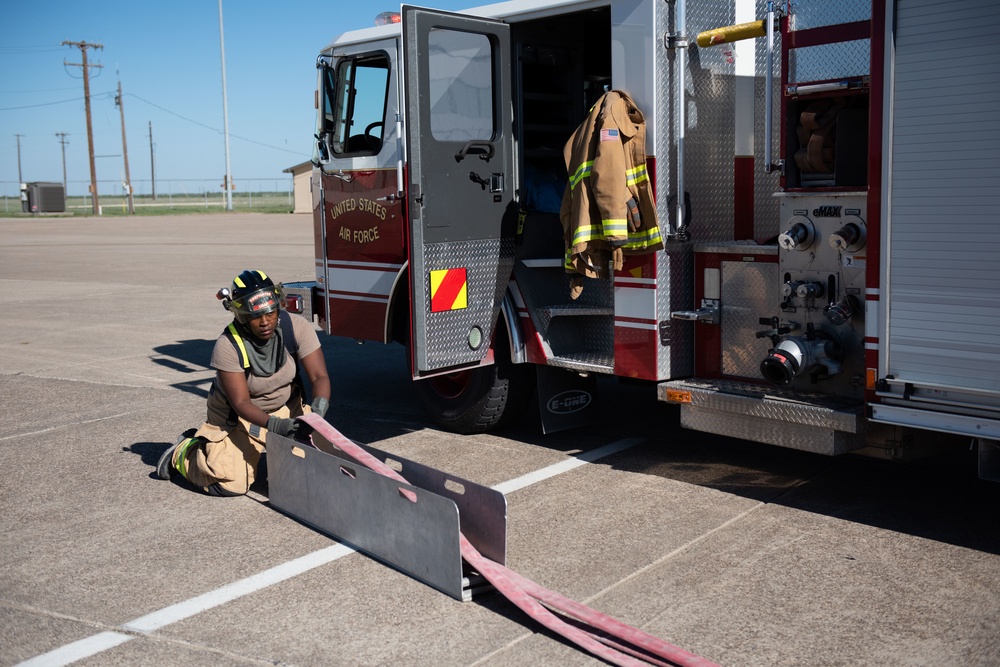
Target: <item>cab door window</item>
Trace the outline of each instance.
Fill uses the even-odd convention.
[[[439,141],[489,140],[495,136],[494,119],[493,60],[491,43],[486,35],[449,30],[432,29],[428,35],[428,51],[430,102],[430,125],[433,137]]]

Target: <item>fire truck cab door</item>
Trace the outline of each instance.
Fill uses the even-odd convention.
[[[513,239],[516,217],[510,71],[509,26],[493,20],[402,6],[408,177],[407,204],[410,222],[411,350],[414,376],[492,362],[489,351],[497,318],[513,265]]]

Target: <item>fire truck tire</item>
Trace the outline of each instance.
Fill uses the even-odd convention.
[[[480,433],[502,427],[511,423],[523,413],[534,392],[533,367],[526,364],[513,364],[506,354],[498,354],[494,364],[418,380],[413,382],[418,399],[426,413],[443,429],[460,434]],[[496,350],[507,350],[507,335],[501,326],[497,333]]]

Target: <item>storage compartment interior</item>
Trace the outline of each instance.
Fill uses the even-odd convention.
[[[868,180],[868,120],[869,96],[867,91],[847,94],[804,97],[790,101],[787,108],[785,144],[787,153],[785,157],[786,183],[788,188],[849,188],[866,187]]]
[[[571,134],[584,119],[593,103],[611,86],[611,21],[609,7],[595,10],[518,23],[511,25],[512,46],[516,64],[514,75],[515,131],[519,152],[521,182],[520,203],[523,210],[558,214],[567,177],[561,151]]]
[[[520,229],[515,239],[515,275],[528,312],[541,341],[549,365],[611,373],[614,357],[613,291],[611,281],[588,280],[582,295],[571,301],[569,277],[564,268],[564,242],[559,213],[567,180],[562,148],[602,94],[611,88],[611,9],[605,8],[511,24],[512,46],[515,59],[513,90],[515,109],[515,136],[518,146]]]

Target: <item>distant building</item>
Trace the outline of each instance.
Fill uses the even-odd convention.
[[[313,209],[312,184],[311,178],[313,166],[312,161],[308,161],[293,166],[283,170],[283,173],[290,173],[293,177],[294,206],[293,213],[311,213]]]

